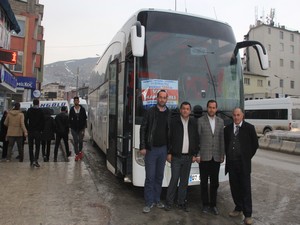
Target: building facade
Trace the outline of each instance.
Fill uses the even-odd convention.
[[[300,96],[300,35],[299,31],[295,31],[288,29],[284,26],[274,25],[274,23],[265,24],[259,21],[256,26],[251,26],[249,31],[245,38],[247,40],[256,40],[262,43],[265,47],[268,53],[269,61],[269,69],[264,71],[260,70],[259,62],[253,48],[245,50],[244,67],[245,76],[244,77],[245,99],[270,98],[274,98],[292,96]]]
[[[33,99],[33,90],[40,90],[43,79],[44,50],[45,42],[43,39],[44,29],[41,23],[43,18],[44,6],[39,4],[39,0],[9,0],[11,6],[15,14],[18,23],[22,31],[18,33],[13,32],[11,36],[11,49],[18,52],[18,60],[16,65],[10,65],[9,67],[11,71],[13,71],[16,76],[18,81],[17,86],[17,93],[11,97],[17,101],[29,101]]]
[[[49,83],[45,85],[42,86],[42,99],[47,100],[64,100],[65,90],[65,85],[60,84],[56,82],[52,83]]]
[[[12,106],[12,102],[11,95],[16,93],[17,81],[15,76],[9,68],[9,63],[14,63],[16,60],[16,52],[13,53],[10,51],[11,47],[11,32],[14,31],[17,33],[20,32],[20,28],[17,22],[13,11],[8,1],[6,0],[1,0],[0,3],[0,116],[2,117],[4,110],[9,110]]]

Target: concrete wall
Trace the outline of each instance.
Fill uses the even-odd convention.
[[[261,149],[277,151],[292,154],[300,155],[300,132],[280,131],[275,131],[268,133],[259,139],[259,148]]]

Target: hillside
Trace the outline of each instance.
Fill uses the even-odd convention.
[[[78,69],[79,67],[79,75],[78,79],[79,87],[82,87],[83,85],[87,86],[89,82],[90,75],[92,70],[96,64],[96,63],[99,58],[98,57],[96,58],[89,58],[72,60],[62,61],[54,62],[56,63],[46,64],[44,67],[44,79],[42,85],[49,84],[47,83],[57,82],[61,84],[66,86],[66,88],[75,87],[76,87],[76,78]]]

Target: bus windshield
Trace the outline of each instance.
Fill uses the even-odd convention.
[[[226,24],[202,18],[170,13],[164,13],[147,11],[139,14],[138,20],[145,26],[146,32],[146,44],[144,57],[138,59],[137,75],[138,77],[137,87],[143,97],[143,107],[145,108],[149,102],[145,101],[145,90],[155,86],[161,86],[161,88],[172,89],[169,95],[168,106],[172,108],[175,107],[183,101],[189,101],[193,106],[200,105],[205,111],[207,101],[211,99],[217,100],[218,104],[218,109],[222,111],[230,111],[235,107],[241,106],[242,93],[242,73],[240,60],[236,60],[233,54],[236,43],[231,27]]]

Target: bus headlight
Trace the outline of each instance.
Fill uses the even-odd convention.
[[[142,155],[138,149],[135,149],[135,160],[137,163],[138,164],[141,166],[145,166],[144,155]]]

